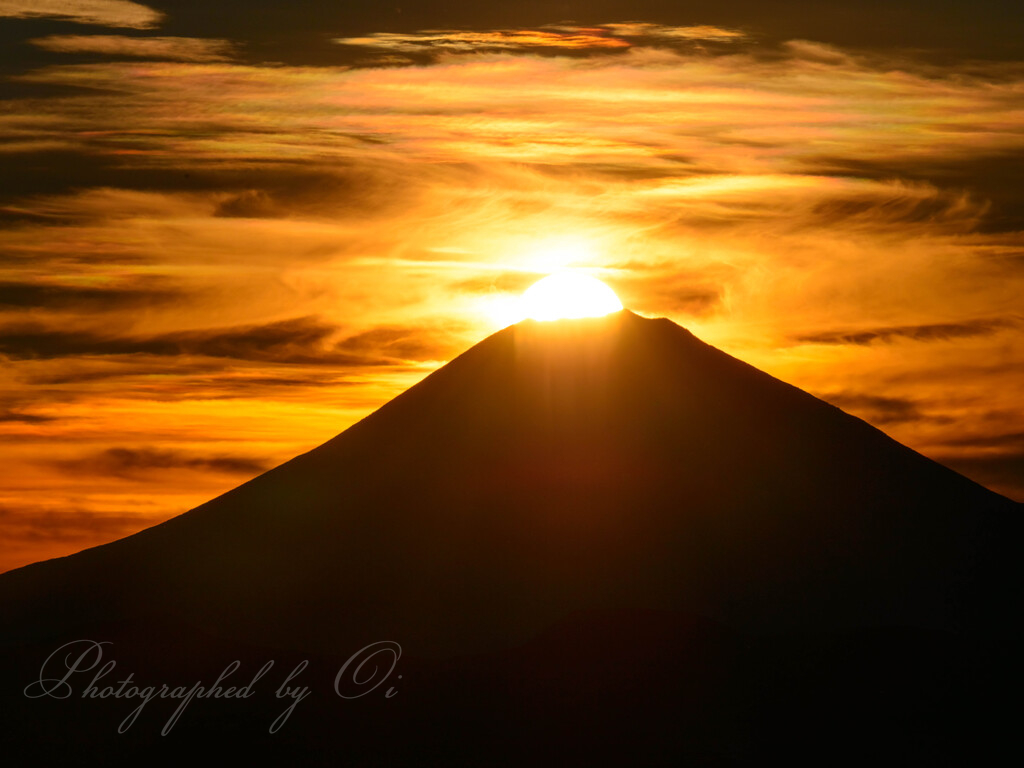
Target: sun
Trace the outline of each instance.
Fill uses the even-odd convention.
[[[601,281],[585,273],[567,270],[550,275],[535,283],[526,290],[521,298],[521,309],[524,317],[545,321],[564,319],[602,316],[623,309],[622,304],[611,288]]]

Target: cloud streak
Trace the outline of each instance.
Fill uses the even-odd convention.
[[[55,417],[13,409],[0,410],[0,423],[21,423],[33,425],[38,424],[45,424],[54,421]]]
[[[598,52],[629,48],[634,45],[652,41],[677,43],[698,41],[709,42],[731,42],[746,37],[742,32],[707,25],[701,26],[677,27],[640,22],[636,23],[605,24],[588,27],[565,25],[549,25],[541,29],[476,31],[458,30],[434,30],[400,33],[380,32],[361,37],[335,38],[335,44],[407,54],[473,53],[493,51],[554,52]]]
[[[10,282],[0,281],[0,308],[71,310],[95,312],[114,307],[129,309],[182,300],[186,294],[184,290],[176,290],[159,280],[135,280],[108,286],[71,285],[50,282]]]
[[[630,47],[628,42],[602,33],[600,29],[589,30],[575,29],[570,31],[524,30],[477,32],[455,30],[406,34],[394,33],[374,33],[368,36],[351,38],[339,38],[333,41],[340,45],[378,49],[400,53],[419,53],[489,51],[547,48],[552,49],[601,49]]]
[[[179,332],[147,336],[119,336],[97,331],[68,331],[36,325],[0,327],[0,354],[11,360],[43,360],[83,356],[132,356],[233,358],[239,360],[311,365],[350,366],[382,365],[401,360],[435,360],[442,347],[419,328],[381,328],[368,330],[346,338],[337,338],[339,329],[314,317],[302,317],[265,324]]]
[[[162,470],[187,470],[222,473],[231,475],[254,476],[268,470],[266,462],[256,458],[237,456],[196,456],[168,449],[113,447],[91,456],[79,459],[53,461],[53,465],[65,472],[93,475],[109,475],[126,478],[132,478],[146,472]]]
[[[986,319],[960,323],[948,323],[833,331],[797,337],[796,340],[801,343],[817,344],[868,345],[876,342],[885,343],[901,338],[919,341],[945,340],[987,335],[1001,329],[1017,325],[1013,319]]]
[[[0,0],[0,17],[19,18],[52,18],[71,21],[83,24],[122,28],[147,29],[158,26],[164,15],[146,6],[126,0]]]
[[[114,57],[128,57],[191,62],[213,62],[230,60],[234,46],[227,41],[177,37],[132,37],[113,35],[55,35],[31,40],[32,44],[47,51],[72,54],[95,54]]]
[[[917,403],[909,399],[863,393],[847,392],[837,392],[823,395],[823,399],[848,412],[863,414],[870,422],[877,424],[893,424],[920,420],[925,417],[920,410]]]

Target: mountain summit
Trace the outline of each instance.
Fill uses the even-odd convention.
[[[494,334],[329,442],[183,515],[118,542],[0,575],[3,640],[12,647],[41,649],[58,638],[131,634],[154,626],[252,647],[328,655],[387,638],[425,664],[461,664],[460,658],[491,659],[495,668],[521,670],[523,648],[561,648],[569,636],[584,658],[654,624],[658,650],[627,648],[657,661],[673,654],[665,626],[704,627],[730,648],[746,637],[827,654],[870,642],[888,654],[890,633],[904,640],[989,650],[1005,628],[1016,573],[1008,549],[1019,506],[900,445],[866,423],[715,349],[666,319],[645,319],[625,310],[606,317],[548,323],[526,321]],[[731,714],[720,714],[710,751],[755,749],[748,738],[728,734]],[[625,689],[609,689],[573,678],[571,683],[601,698]],[[672,703],[662,701],[644,722],[672,716]],[[790,659],[796,677],[817,675]],[[754,689],[740,685],[736,706]]]

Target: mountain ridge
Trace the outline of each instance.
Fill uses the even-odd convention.
[[[673,323],[624,313],[588,320],[519,324],[489,337],[335,438],[181,516],[111,544],[0,575],[0,705],[8,714],[0,752],[25,764],[176,765],[203,758],[257,764],[338,765],[757,765],[775,754],[794,764],[863,764],[883,753],[904,764],[1003,762],[1020,747],[1010,702],[1021,632],[1013,616],[1021,585],[1016,553],[1019,506],[897,443],[866,423],[705,344]],[[22,693],[57,647],[86,637],[99,642],[141,684],[211,681],[234,659],[246,680],[271,659],[278,677],[247,702],[196,702],[168,737],[159,736],[171,702],[154,702],[125,736],[116,729],[133,704],[112,699],[26,699]],[[383,640],[403,653],[387,683],[398,696],[347,702],[330,691],[351,653]],[[299,682],[314,692],[279,733],[267,731],[284,706],[272,691],[286,671],[309,662]]]
[[[668,319],[649,320],[625,311],[604,318],[552,323],[525,322],[492,335],[336,437],[183,515],[111,544],[0,576],[0,605],[15,581],[40,579],[63,606],[60,619],[141,618],[157,610],[210,631],[248,633],[288,647],[321,650],[363,635],[412,633],[428,655],[502,646],[524,640],[571,609],[634,605],[685,609],[758,632],[805,629],[811,611],[822,627],[900,622],[955,631],[978,620],[975,580],[988,581],[974,550],[992,550],[1010,502],[897,443],[870,425],[707,345]],[[347,625],[326,616],[339,611],[350,617]],[[164,595],[158,609],[148,602],[148,593]],[[435,626],[430,615],[446,616],[447,628]],[[17,600],[31,617],[31,600]]]

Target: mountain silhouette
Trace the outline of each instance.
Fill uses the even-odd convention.
[[[332,764],[339,753],[370,765],[386,753],[393,764],[616,764],[624,759],[681,764],[740,764],[771,754],[832,753],[829,759],[881,749],[918,758],[988,754],[1009,744],[995,703],[1006,684],[1004,660],[1018,635],[1012,613],[1021,582],[1014,555],[1019,506],[897,443],[866,423],[705,344],[667,319],[645,319],[625,310],[606,317],[548,323],[526,321],[494,334],[329,442],[181,516],[120,541],[0,575],[1,640],[8,651],[1,694],[25,714],[17,744],[36,750],[48,729],[71,730],[76,751],[102,745],[104,760],[152,758],[142,727],[129,739],[107,741],[114,726],[80,702],[77,728],[65,709],[19,698],[41,663],[63,640],[111,638],[120,652],[159,674],[189,677],[189,664],[291,656],[318,660],[324,670],[370,642],[400,642],[406,687],[390,709],[347,709],[339,718],[358,723],[359,744],[333,745],[330,708],[273,737],[250,733],[245,714],[224,715],[225,731],[194,723],[174,736],[178,757],[218,742],[226,731],[253,748],[254,759]]]

